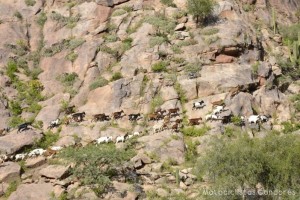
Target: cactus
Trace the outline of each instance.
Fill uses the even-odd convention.
[[[293,42],[290,42],[289,40],[288,44],[289,48],[290,60],[294,65],[300,64],[300,33],[298,33],[298,40]]]
[[[276,15],[275,10],[276,9],[272,8],[272,16],[273,26],[274,34],[276,34]]]

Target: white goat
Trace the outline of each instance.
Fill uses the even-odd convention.
[[[215,115],[220,113],[220,112],[224,111],[224,106],[217,106],[213,111],[212,113]]]
[[[125,136],[118,136],[116,139],[116,143],[123,142],[124,144],[125,140]]]
[[[15,161],[17,161],[24,160],[27,156],[29,154],[25,153],[20,153],[22,154],[16,154],[14,157]]]
[[[211,120],[215,120],[222,119],[220,117],[214,114],[209,114],[205,116],[206,121]]]
[[[258,115],[252,115],[248,118],[248,122],[251,124],[253,123],[257,124],[260,120],[260,116]]]
[[[48,129],[51,129],[59,125],[59,123],[60,119],[58,118],[55,120],[51,121],[48,127]]]
[[[130,139],[135,135],[132,134],[130,134],[126,137],[128,137],[128,139]]]
[[[59,151],[63,149],[63,147],[59,146],[53,146],[49,148],[54,151]]]
[[[30,157],[32,157],[42,155],[46,152],[46,150],[39,148],[40,149],[35,149],[31,151],[28,155]]]
[[[96,140],[96,143],[98,144],[105,143],[103,142],[107,143],[111,141],[112,141],[112,136],[109,137],[105,136],[103,137],[101,137]]]
[[[133,133],[133,136],[139,136],[140,134],[140,133],[136,131],[136,132]]]
[[[194,109],[199,109],[204,107],[205,106],[206,106],[203,100],[196,102],[193,103],[192,111]]]
[[[267,122],[269,119],[269,117],[265,115],[260,115],[260,120],[263,122]]]

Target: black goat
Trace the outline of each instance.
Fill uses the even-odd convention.
[[[137,114],[129,114],[128,116],[130,121],[137,121],[140,116],[141,118],[141,114],[139,113]]]
[[[31,129],[27,127],[29,126],[33,123],[31,122],[27,122],[25,123],[24,123],[18,126],[18,132],[17,130],[18,133],[26,130]]]
[[[82,113],[76,113],[72,114],[72,117],[75,122],[79,122],[83,121],[84,118],[86,114],[85,112],[80,112]]]

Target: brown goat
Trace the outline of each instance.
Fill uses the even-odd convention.
[[[108,115],[105,115],[105,113],[101,113],[103,114],[99,114],[93,115],[92,123],[94,120],[95,122],[98,121],[102,121],[109,120],[110,119]]]
[[[177,116],[180,109],[178,108],[172,108],[174,109],[170,109],[169,108],[168,113],[170,117],[173,116]]]
[[[152,113],[148,115],[148,119],[151,121],[152,120],[159,120],[160,119],[160,115],[158,114]]]
[[[179,129],[178,124],[179,123],[176,123],[172,125],[171,129],[176,132],[178,132],[178,127]]]
[[[114,119],[118,119],[124,117],[121,115],[125,112],[122,110],[118,112],[115,112],[112,114]]]
[[[189,119],[189,125],[193,125],[191,126],[195,125],[199,125],[201,120],[203,119],[200,117],[198,118]]]
[[[181,119],[176,119],[175,122],[177,124],[179,124],[183,122],[183,120]]]

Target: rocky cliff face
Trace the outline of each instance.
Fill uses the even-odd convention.
[[[273,32],[272,9],[276,14],[276,23],[288,25],[296,21],[295,13],[299,5],[299,1],[253,0],[234,1],[230,0],[216,2],[213,19],[209,19],[204,26],[199,27],[190,15],[186,14],[186,0],[174,0],[175,7],[169,7],[158,1],[130,0],[91,0],[87,1],[57,0],[0,0],[0,86],[1,90],[0,105],[0,129],[16,126],[26,121],[33,121],[35,128],[24,141],[15,129],[0,138],[0,153],[12,154],[22,152],[25,146],[31,145],[45,131],[52,120],[66,118],[66,107],[73,105],[76,112],[86,112],[85,121],[69,125],[62,124],[53,130],[59,134],[59,139],[55,145],[70,146],[80,142],[83,146],[102,136],[117,136],[136,131],[145,133],[137,139],[140,146],[136,149],[139,156],[134,161],[143,180],[141,187],[145,190],[160,188],[160,196],[165,196],[167,192],[161,188],[161,183],[173,183],[175,178],[171,173],[161,173],[155,172],[163,163],[172,159],[179,165],[184,163],[187,149],[186,140],[201,141],[197,148],[199,152],[203,152],[206,146],[202,141],[206,141],[215,135],[220,135],[226,125],[218,121],[205,121],[205,116],[212,111],[217,102],[224,103],[229,115],[248,117],[253,114],[270,115],[271,119],[257,135],[262,136],[272,129],[282,130],[281,123],[295,118],[294,109],[287,95],[299,93],[299,83],[283,82],[277,81],[283,76],[278,58],[288,59],[288,48],[282,44],[282,35]],[[62,176],[51,178],[50,184],[47,176],[32,176],[33,172],[40,171],[38,167],[22,175],[22,184],[9,199],[18,199],[25,194],[32,198],[32,191],[40,191],[42,196],[53,191],[58,196],[65,191],[78,190],[88,190],[86,199],[96,198],[90,189],[79,186],[78,182],[58,183]],[[203,137],[188,137],[180,131],[172,134],[172,127],[176,119],[184,118],[184,126],[188,126],[187,119],[203,118],[197,128],[210,127]],[[148,115],[159,108],[163,110],[179,108],[179,115],[171,118],[168,129],[154,134],[152,128],[160,122],[149,120]],[[144,117],[133,124],[127,116],[115,121],[91,122],[93,115],[104,113],[109,115],[122,110],[127,114],[141,113]],[[185,192],[193,197],[194,177],[187,168],[181,172],[180,188],[175,192]],[[204,100],[206,106],[201,109],[193,109],[193,102]],[[120,190],[128,191],[127,183],[114,182]],[[105,198],[120,198],[118,192],[111,192]],[[246,125],[245,132],[252,136],[253,127]],[[127,199],[135,199],[129,195],[137,196],[137,192],[128,192]],[[51,168],[54,174],[60,174],[62,169]],[[156,159],[150,156],[155,154]],[[19,173],[20,169],[13,173]]]

